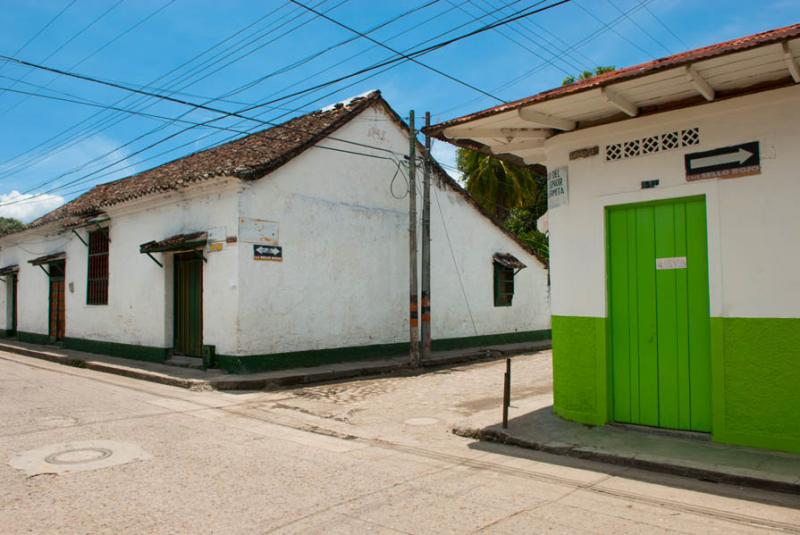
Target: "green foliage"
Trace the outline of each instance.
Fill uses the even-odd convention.
[[[466,189],[485,210],[502,220],[506,218],[510,209],[525,207],[535,200],[538,194],[538,185],[531,170],[526,167],[514,165],[489,155],[466,149],[459,149],[457,156],[457,167],[463,173]]]
[[[0,235],[4,235],[21,230],[26,226],[22,222],[14,218],[6,217],[0,217]]]
[[[459,149],[457,156],[457,167],[463,173],[467,191],[471,194],[482,207],[502,221],[505,227],[544,258],[548,258],[548,238],[536,229],[536,220],[547,211],[546,177],[536,175],[527,167],[514,165],[494,157],[466,149]]]
[[[574,83],[579,80],[585,80],[604,73],[611,72],[615,70],[615,66],[597,66],[594,71],[584,70],[577,78],[571,75],[564,78],[562,85],[566,86]]]

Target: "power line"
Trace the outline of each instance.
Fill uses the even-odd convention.
[[[606,25],[601,27],[579,41],[569,46],[565,51],[565,53],[579,48],[587,44],[611,29],[615,25],[625,18],[621,15],[611,21]],[[501,84],[492,90],[499,91],[513,86],[544,68],[546,64],[542,63]],[[476,98],[438,112],[434,115],[438,117],[457,109],[480,100],[480,98]],[[647,6],[652,0],[642,0],[636,5],[627,11],[628,14],[632,14]]]
[[[496,100],[504,104],[505,101],[467,82],[409,56],[351,27],[333,18],[318,12],[312,8],[304,4],[298,0],[288,0],[291,2],[310,11],[327,20],[384,48],[420,66],[438,74],[448,79]],[[546,0],[544,0],[538,3],[542,3]]]
[[[41,35],[58,19],[70,8],[78,1],[76,0],[71,0],[58,12],[52,17],[31,37],[16,50],[13,54],[15,56],[19,54]],[[4,67],[0,65],[0,71]]]
[[[514,14],[494,23],[483,26],[477,29],[446,40],[412,53],[416,55],[422,55],[494,28],[553,8],[566,3],[571,0],[562,0],[542,7],[534,9],[529,8],[518,11]],[[186,131],[196,127],[192,126],[170,135],[120,160],[60,186],[62,188],[88,178],[116,164],[177,136]],[[395,57],[393,61],[389,60],[382,62],[365,69],[361,69],[349,75],[313,87],[291,95],[308,93],[317,89],[376,69],[383,66],[393,65],[404,59]],[[226,113],[226,117],[238,114],[273,103],[270,101],[232,113]],[[284,96],[274,101],[285,100],[288,96]],[[224,117],[210,119],[209,123]],[[60,177],[53,180],[47,181],[43,185],[52,182]]]
[[[281,10],[286,5],[284,4],[270,11],[252,23],[239,30],[221,41],[207,48],[198,54],[169,71],[156,78],[144,87],[150,86],[153,84],[177,71],[228,41]],[[97,121],[87,128],[91,133],[87,134],[81,133],[70,137],[62,141],[56,153],[75,144],[75,140],[82,136],[84,140],[89,135],[94,135],[120,123],[126,119],[124,118],[111,124],[109,121],[114,119],[114,114],[110,117]],[[98,112],[75,124],[22,153],[18,154],[11,159],[3,162],[3,165],[15,160],[50,143],[54,140],[78,128],[82,125],[91,120],[102,115],[103,112]],[[127,95],[114,102],[114,105],[120,104],[126,100],[132,97],[132,95]],[[18,168],[21,168],[31,162],[30,157],[27,162],[20,162]],[[171,83],[175,84],[186,78],[186,74]],[[230,49],[224,50],[220,53],[225,55]],[[51,149],[48,158],[52,155],[54,149]],[[142,102],[142,100],[138,100],[135,104]],[[188,84],[181,87],[186,87],[191,84]],[[5,66],[4,62],[0,66]],[[322,3],[328,0],[322,0]],[[209,62],[206,59],[204,63]]]
[[[611,31],[612,31],[618,36],[622,39],[642,52],[646,55],[652,58],[655,58],[655,55],[651,52],[648,51],[630,39],[626,37],[615,28],[611,27]],[[609,27],[609,25],[597,16],[591,11],[586,8],[578,2],[574,3],[583,11],[600,23],[605,27]],[[629,15],[625,14],[623,16],[627,17]]]
[[[41,61],[47,61],[80,36],[101,20],[112,11],[122,4],[126,0],[118,0],[118,1],[88,23],[75,33],[69,38],[58,46]],[[0,117],[4,115],[7,111],[0,112]],[[28,73],[26,73],[22,78],[24,79]]]
[[[660,17],[653,11],[649,7],[645,7],[645,9],[661,26],[677,40],[682,44],[685,49],[689,49],[690,47],[687,43],[666,24],[661,17]]]
[[[654,42],[662,48],[667,51],[668,55],[672,53],[671,49],[667,47],[664,43],[659,40],[654,36],[645,28],[638,22],[634,19],[628,15],[622,10],[611,0],[606,0],[610,5],[620,13],[624,14],[624,16]]]

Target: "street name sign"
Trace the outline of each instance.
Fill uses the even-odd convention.
[[[273,261],[282,262],[282,247],[280,246],[265,245],[253,244],[254,260],[261,261]]]
[[[548,177],[548,209],[568,203],[568,167],[560,167],[549,172]]]
[[[742,144],[715,149],[707,151],[688,154],[684,155],[686,176],[687,181],[693,181],[712,178],[732,178],[760,174],[760,153],[759,142],[749,142]]]

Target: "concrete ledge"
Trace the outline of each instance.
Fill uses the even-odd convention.
[[[782,453],[741,448],[742,457],[757,456],[760,460],[751,467],[728,465],[722,462],[708,462],[705,455],[667,455],[647,451],[646,447],[634,452],[630,450],[616,451],[601,440],[594,442],[587,440],[580,444],[563,441],[548,431],[542,432],[539,441],[534,436],[535,430],[504,429],[497,425],[484,428],[455,427],[451,430],[455,435],[478,440],[516,446],[552,454],[572,457],[714,482],[800,495],[800,478],[791,471],[767,471],[760,468],[764,465],[800,466],[800,457]],[[685,448],[687,442],[692,442],[699,452],[720,446],[693,438],[661,436],[667,449],[677,444],[676,450],[690,451]],[[736,452],[736,446],[724,446],[725,453]],[[643,432],[636,430],[620,430],[634,435]]]
[[[15,354],[86,369],[195,390],[270,390],[294,385],[324,382],[363,376],[380,375],[392,373],[421,373],[407,367],[408,356],[398,356],[368,360],[336,363],[317,366],[247,374],[228,374],[220,370],[201,370],[83,352],[51,346],[45,346],[10,340],[0,340],[0,350]],[[423,368],[429,369],[463,363],[499,358],[507,355],[540,351],[550,347],[549,339],[535,342],[510,344],[484,348],[434,352],[431,359],[423,363]]]

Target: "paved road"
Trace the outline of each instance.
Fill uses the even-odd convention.
[[[657,533],[662,532],[707,533],[800,532],[800,497],[736,488],[547,455],[496,445],[477,444],[449,433],[449,426],[464,420],[486,423],[496,418],[502,362],[486,363],[410,377],[391,377],[265,393],[193,392],[0,353],[0,531],[4,533],[253,533],[540,533]],[[144,450],[143,459],[92,470],[31,476],[7,463],[34,449],[81,441],[104,441],[121,456],[125,447]],[[549,353],[515,358],[515,391],[522,400],[549,395]],[[86,451],[58,457],[73,468],[81,468]]]

